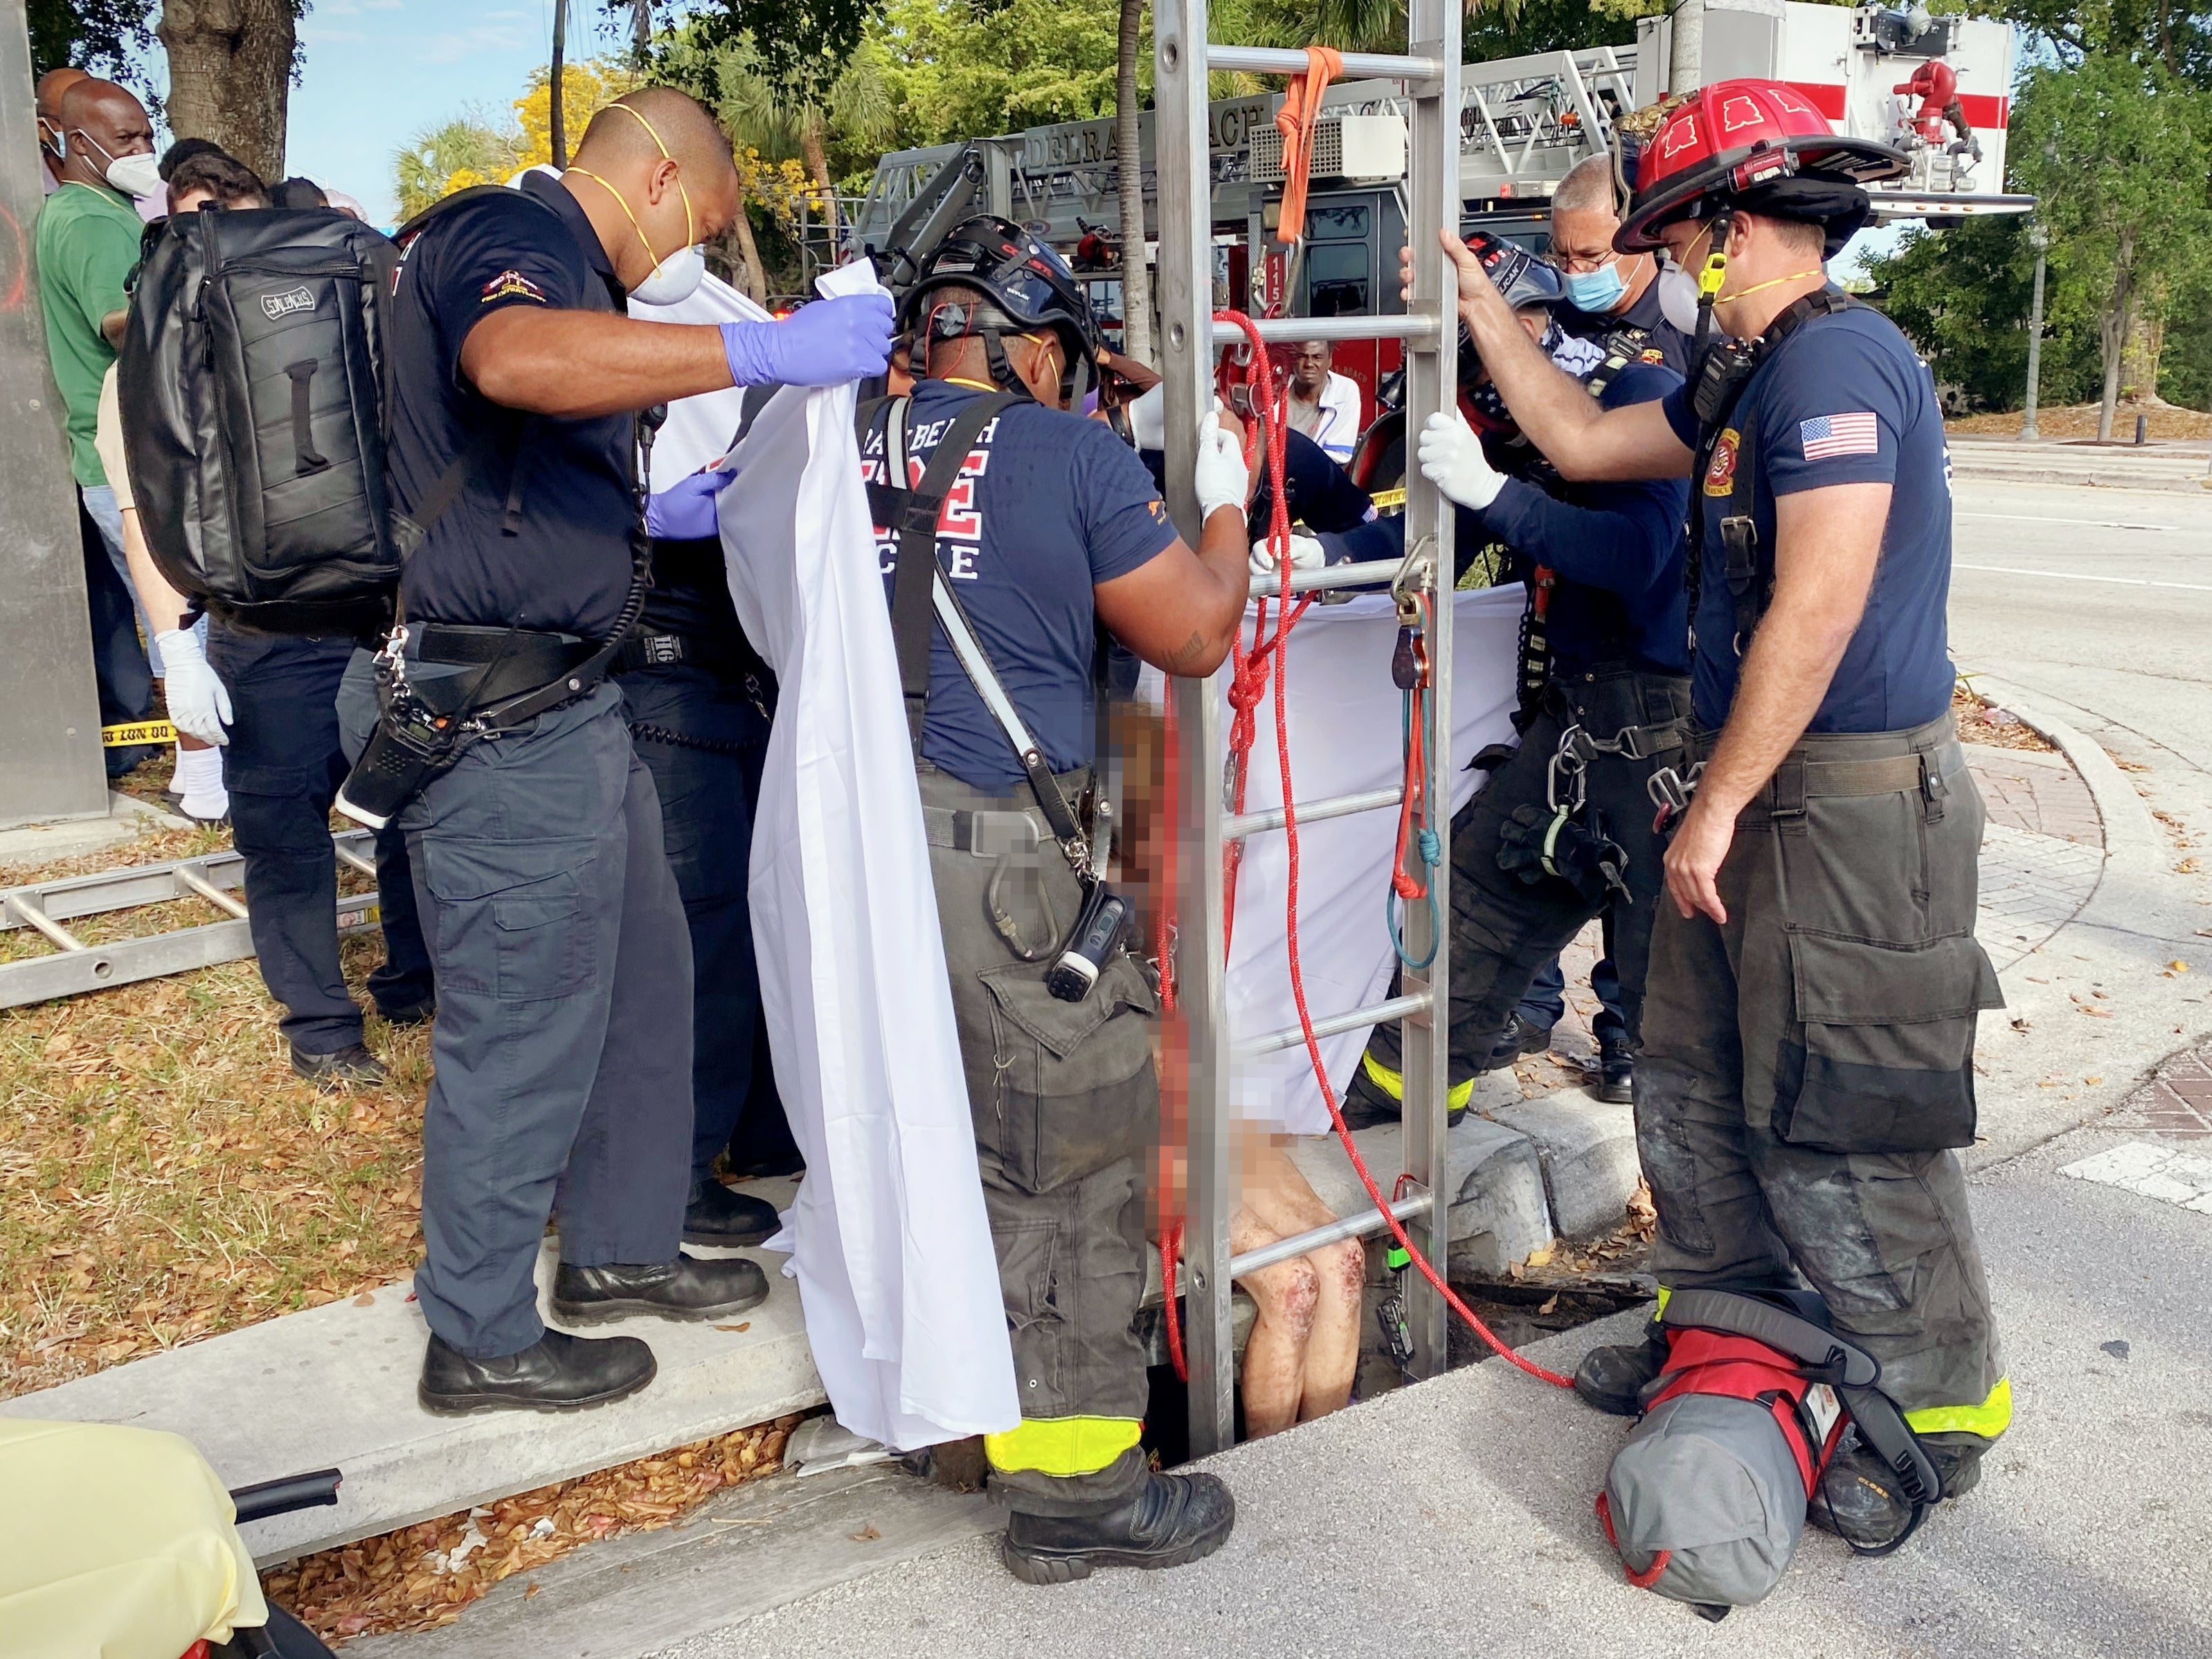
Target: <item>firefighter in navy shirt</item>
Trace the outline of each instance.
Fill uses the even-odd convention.
[[[1550,204],[1550,256],[1565,275],[1568,304],[1557,313],[1566,331],[1584,338],[1611,343],[1644,361],[1661,363],[1686,379],[1690,364],[1691,336],[1668,315],[1669,283],[1662,283],[1657,255],[1654,252],[1621,252],[1611,245],[1620,226],[1620,199],[1610,153],[1587,157],[1561,179]]]
[[[1137,456],[1109,425],[1074,414],[1100,346],[1089,303],[1057,254],[1008,222],[985,215],[960,225],[927,258],[900,310],[914,392],[861,407],[861,446],[916,749],[933,883],[1023,1412],[1018,1427],[985,1437],[994,1486],[1011,1510],[1002,1559],[1030,1583],[1067,1582],[1102,1565],[1167,1567],[1212,1553],[1231,1531],[1234,1504],[1213,1474],[1152,1472],[1139,1439],[1147,1399],[1146,1355],[1132,1328],[1146,1277],[1145,1158],[1159,1097],[1152,1049],[1157,997],[1141,967],[1117,947],[1079,1000],[1062,1000],[1045,982],[1085,902],[1071,857],[1088,859],[1054,820],[1097,829],[1082,802],[1094,779],[1101,629],[1145,660],[1174,674],[1205,675],[1225,656],[1247,599],[1246,471],[1234,443],[1209,420],[1198,467],[1205,528],[1195,552],[1182,540]],[[931,612],[932,560],[973,629],[994,682],[1042,755],[1033,775]],[[932,520],[910,492],[943,497]]]
[[[2010,1422],[2011,1401],[1956,1152],[1974,1139],[1973,1044],[1977,1011],[2000,1003],[1994,972],[1973,936],[1982,807],[1951,728],[1945,620],[1952,519],[1941,412],[1929,372],[1892,324],[1827,284],[1823,268],[1870,210],[1861,181],[1902,173],[1904,155],[1875,142],[1837,136],[1802,94],[1782,83],[1738,80],[1702,88],[1654,133],[1617,246],[1629,252],[1660,247],[1700,279],[1717,343],[1686,388],[1662,403],[1601,411],[1531,351],[1468,258],[1462,264],[1461,309],[1515,414],[1568,477],[1692,477],[1695,738],[1694,796],[1672,830],[1635,1094],[1639,1147],[1659,1218],[1654,1268],[1662,1285],[1757,1290],[1810,1281],[1834,1323],[1881,1360],[1881,1382],[1919,1438],[1950,1498],[1974,1485],[1983,1454]],[[1896,1540],[1920,1512],[1911,1495],[1870,1449],[1851,1444],[1831,1464],[1812,1517],[1867,1547]],[[1577,1389],[1600,1407],[1629,1413],[1665,1357],[1656,1324],[1650,1342],[1594,1351],[1577,1372]]]
[[[681,1255],[691,1137],[691,961],[652,778],[634,753],[606,658],[640,606],[645,536],[699,537],[712,526],[716,477],[702,475],[639,507],[639,412],[672,398],[763,381],[835,384],[881,370],[890,312],[879,297],[807,307],[789,322],[677,327],[623,318],[624,289],[669,301],[696,287],[701,250],[740,210],[731,149],[709,116],[684,94],[657,88],[629,94],[595,115],[568,173],[456,198],[412,240],[396,287],[392,328],[392,476],[398,507],[422,532],[400,584],[400,627],[380,671],[386,721],[416,706],[472,736],[395,810],[407,837],[436,978],[435,1079],[425,1111],[422,1212],[427,1256],[415,1285],[431,1334],[418,1396],[430,1411],[584,1407],[633,1393],[653,1376],[652,1351],[635,1337],[586,1340],[544,1327],[533,1275],[550,1212],[561,1237],[552,1305],[570,1323],[641,1314],[703,1319],[747,1308],[767,1293],[757,1265]]]
[[[1435,417],[1419,438],[1419,465],[1459,507],[1455,553],[1465,569],[1494,549],[1503,579],[1527,583],[1516,746],[1476,757],[1491,775],[1452,823],[1451,1107],[1463,1109],[1477,1073],[1502,1066],[1548,1039],[1548,1024],[1528,1041],[1516,1008],[1563,945],[1594,917],[1606,916],[1609,956],[1618,963],[1626,1040],[1632,1041],[1640,1016],[1651,916],[1662,888],[1662,844],[1651,832],[1647,779],[1660,765],[1680,760],[1689,701],[1680,528],[1686,490],[1675,480],[1581,483],[1565,482],[1516,428],[1471,349],[1463,351],[1460,380],[1484,435],[1461,416]],[[1654,405],[1681,384],[1668,369],[1564,336],[1552,313],[1565,300],[1559,273],[1510,244],[1481,237],[1482,265],[1513,317],[1574,379],[1595,410]],[[1376,1027],[1349,1094],[1364,1118],[1397,1115],[1403,1094],[1399,1030],[1389,1023]]]

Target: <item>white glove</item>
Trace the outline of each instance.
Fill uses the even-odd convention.
[[[1249,476],[1237,441],[1221,427],[1217,413],[1209,411],[1200,424],[1194,480],[1203,520],[1225,506],[1243,513],[1250,491]]]
[[[179,732],[212,744],[227,744],[226,727],[234,716],[227,689],[205,658],[199,639],[195,632],[179,629],[157,634],[156,641],[165,670],[165,695],[171,720]]]
[[[1455,412],[1431,414],[1419,438],[1419,463],[1421,472],[1455,503],[1478,511],[1492,504],[1506,479],[1488,463],[1480,441],[1461,414]]]
[[[1293,533],[1290,539],[1290,562],[1293,569],[1319,568],[1326,563],[1326,549],[1313,537]],[[1275,563],[1267,542],[1263,538],[1251,543],[1250,568],[1254,575],[1266,577],[1275,574]]]

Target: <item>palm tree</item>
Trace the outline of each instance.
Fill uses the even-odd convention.
[[[733,137],[769,156],[799,155],[821,195],[825,218],[834,235],[842,233],[836,190],[826,153],[827,137],[833,131],[841,139],[869,147],[888,143],[894,132],[895,112],[880,46],[864,39],[834,80],[818,93],[799,92],[764,76],[750,45],[741,41],[723,48],[715,61],[715,114]]]
[[[483,110],[471,109],[436,126],[419,131],[393,155],[395,191],[403,221],[465,184],[503,181],[518,164],[517,136],[500,130]]]
[[[1139,362],[1152,363],[1152,312],[1143,198],[1137,62],[1143,28],[1144,0],[1120,0],[1116,88],[1116,141],[1119,204],[1121,235],[1121,269],[1123,350]]]

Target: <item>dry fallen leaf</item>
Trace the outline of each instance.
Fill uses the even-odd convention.
[[[1555,1247],[1548,1245],[1530,1252],[1524,1265],[1532,1269],[1543,1267],[1551,1264],[1556,1253]]]
[[[2084,1078],[2083,1081],[2087,1085],[2094,1085],[2101,1084],[2104,1079],[2101,1075],[2091,1075]]]
[[[1550,1315],[1557,1310],[1560,1298],[1559,1294],[1555,1292],[1536,1310],[1540,1316]]]
[[[364,1308],[373,1306],[374,1303],[374,1293],[364,1291],[352,1298],[352,1305]]]
[[[2190,964],[2185,960],[2177,959],[2170,962],[2167,965],[2168,969],[2175,975],[2190,971]]]
[[[871,1523],[861,1531],[848,1535],[852,1540],[857,1542],[874,1541],[881,1537],[879,1531]]]
[[[718,1331],[737,1333],[741,1333],[750,1329],[750,1321],[732,1324],[716,1324],[712,1328]]]
[[[2112,1017],[2110,1010],[2081,1005],[2077,1011],[2087,1016],[2099,1018],[2108,1019]]]

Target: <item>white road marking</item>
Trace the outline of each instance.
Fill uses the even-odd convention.
[[[2166,1147],[2136,1142],[2128,1143],[2062,1168],[2061,1175],[2117,1188],[2212,1216],[2212,1159]]]
[[[2031,522],[2142,531],[2161,532],[2178,527],[2155,524],[2128,521],[2087,520],[2049,516],[1978,512],[1954,509],[1954,518]]]
[[[2112,584],[2212,592],[2212,585],[2184,583],[2023,568],[1991,566],[1954,561],[1954,568],[2000,574],[2008,574],[2059,580],[2071,580]]]

